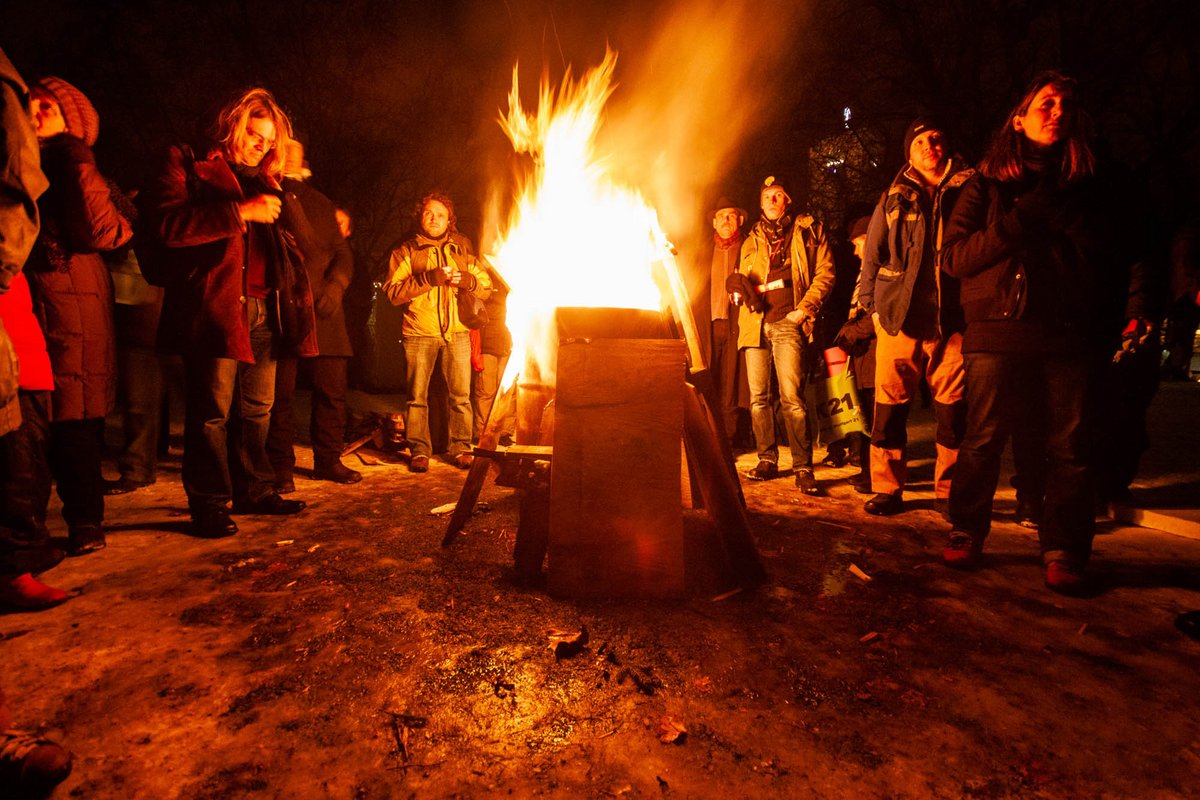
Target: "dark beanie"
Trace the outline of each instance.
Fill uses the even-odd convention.
[[[930,130],[935,130],[941,132],[945,135],[945,128],[937,121],[929,117],[919,117],[911,123],[906,132],[904,140],[904,158],[907,163],[910,157],[911,146],[914,140],[923,133]]]
[[[769,188],[782,188],[790,203],[792,198],[785,187],[787,181],[780,177],[772,175],[764,179],[760,187],[760,200],[763,193]]]
[[[868,232],[871,219],[870,215],[856,218],[850,225],[847,239],[851,241],[862,236],[866,236]]]
[[[34,86],[50,94],[60,106],[67,128],[67,132],[80,139],[90,147],[94,145],[98,137],[99,117],[95,108],[83,93],[71,84],[60,78],[52,76],[48,76],[39,80]]]

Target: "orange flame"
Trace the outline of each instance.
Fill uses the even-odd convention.
[[[568,72],[556,95],[543,79],[536,110],[527,113],[520,100],[517,68],[514,72],[508,113],[499,121],[516,151],[533,156],[533,169],[521,187],[507,229],[488,257],[511,287],[506,317],[513,336],[513,354],[503,382],[509,384],[524,365],[523,354],[533,354],[547,384],[553,382],[557,344],[552,325],[555,308],[575,306],[662,309],[662,296],[653,276],[657,268],[676,274],[672,247],[660,225],[656,211],[649,206],[638,191],[612,178],[609,160],[595,154],[595,141],[606,102],[613,91],[612,77],[617,55],[609,50],[603,62],[576,83]]]

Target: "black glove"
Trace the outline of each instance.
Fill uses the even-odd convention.
[[[740,300],[751,312],[760,313],[765,307],[761,297],[747,276],[739,272],[734,272],[726,280],[726,291],[731,295],[735,294],[739,295]]]
[[[444,268],[437,267],[428,270],[426,273],[430,286],[441,286],[450,283],[450,276]]]
[[[460,282],[458,288],[472,293],[477,289],[478,282],[474,275],[464,271],[461,274]]]
[[[865,314],[844,324],[838,332],[834,340],[834,344],[854,356],[860,356],[866,353],[870,346],[870,341],[874,334],[874,326],[872,318]]]

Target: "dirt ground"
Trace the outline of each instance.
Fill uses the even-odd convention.
[[[1195,797],[1200,776],[1200,644],[1174,628],[1176,615],[1200,607],[1200,540],[1104,523],[1097,541],[1095,596],[1063,599],[1042,587],[1035,536],[1011,523],[1012,493],[1002,486],[987,568],[971,574],[950,573],[938,560],[947,526],[932,510],[930,420],[918,414],[910,511],[890,519],[869,518],[846,480],[852,469],[818,469],[826,498],[800,497],[789,478],[744,485],[754,530],[772,581],[756,592],[664,602],[559,600],[511,581],[511,555],[517,519],[513,492],[488,484],[466,534],[449,550],[439,546],[447,521],[430,510],[456,499],[464,474],[437,460],[423,477],[398,464],[361,466],[366,480],[349,488],[299,478],[297,494],[310,508],[295,518],[239,517],[240,534],[217,542],[188,537],[177,458],[167,462],[156,486],[109,500],[109,548],[58,566],[45,579],[81,594],[47,613],[0,616],[0,672],[19,725],[51,731],[76,753],[75,771],[55,796],[80,798],[801,797]],[[1162,395],[1172,414],[1156,447],[1188,448],[1195,464],[1200,387],[1175,385]],[[581,653],[556,661],[549,633],[586,628],[591,639]],[[1160,469],[1145,479],[1152,490],[1197,480],[1195,469]]]

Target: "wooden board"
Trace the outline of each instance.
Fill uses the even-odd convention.
[[[555,442],[551,478],[550,538],[547,585],[552,594],[581,597],[662,597],[684,594],[682,511],[680,500],[681,450],[686,359],[684,344],[677,340],[597,339],[560,344],[558,359]]]

